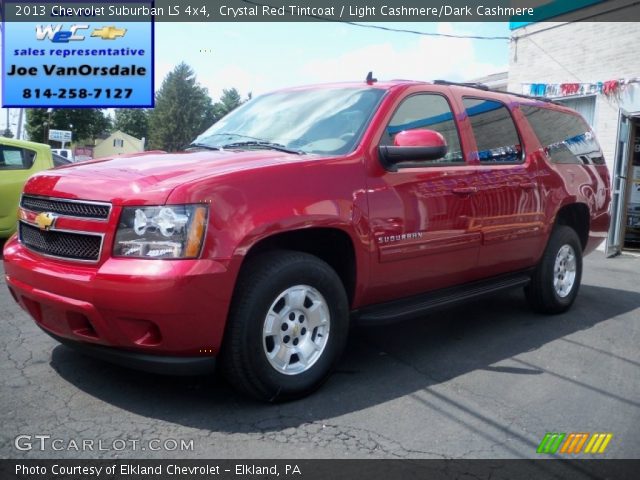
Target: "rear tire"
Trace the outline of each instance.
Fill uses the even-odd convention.
[[[557,224],[552,233],[542,258],[535,271],[530,284],[524,289],[528,301],[533,310],[540,313],[551,314],[563,313],[569,309],[577,296],[581,280],[582,270],[582,248],[578,235],[571,227]]]
[[[349,313],[347,297],[341,280],[332,268],[319,258],[302,252],[286,251],[273,251],[255,257],[244,267],[237,284],[227,325],[221,357],[223,372],[230,383],[239,390],[261,400],[272,402],[290,400],[307,395],[320,387],[335,367],[346,344]]]

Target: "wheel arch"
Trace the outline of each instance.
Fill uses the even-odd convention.
[[[590,226],[590,214],[588,206],[586,204],[578,202],[565,204],[558,210],[555,216],[555,221],[554,225],[564,225],[573,228],[576,232],[580,240],[581,246],[584,252],[588,242]]]
[[[243,256],[240,271],[256,256],[267,251],[278,250],[287,250],[303,252],[313,255],[321,259],[331,266],[340,278],[346,291],[349,304],[353,305],[361,270],[357,257],[355,243],[351,235],[344,229],[333,226],[314,226],[297,228],[276,232],[256,238],[251,244],[242,248]]]

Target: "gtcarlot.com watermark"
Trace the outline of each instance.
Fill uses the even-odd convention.
[[[65,439],[46,434],[24,434],[14,437],[14,447],[20,451],[75,451],[79,452],[92,451],[194,451],[194,440],[168,438],[164,439],[138,439],[132,438],[122,439],[118,438],[114,439]]]

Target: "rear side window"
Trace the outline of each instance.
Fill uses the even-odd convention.
[[[478,150],[479,162],[484,163],[519,163],[523,160],[521,143],[511,113],[505,105],[499,102],[490,100],[464,97],[463,104],[470,121]]]
[[[55,153],[52,153],[52,158],[54,166],[55,167],[57,167],[71,164],[72,162],[67,158],[63,156],[59,155]]]
[[[452,111],[446,98],[438,94],[417,94],[406,98],[398,108],[387,127],[385,136],[382,140],[383,145],[392,145],[396,134],[405,131],[419,129],[428,129],[436,131],[443,135],[447,144],[447,153],[445,157],[429,162],[425,162],[423,165],[443,163],[457,163],[464,164],[464,158],[461,150],[458,132],[453,116]]]
[[[34,151],[17,147],[5,145],[0,145],[0,170],[29,170],[33,165],[35,157],[35,153]]]
[[[599,145],[590,127],[582,118],[577,115],[536,106],[526,106],[520,108],[552,162],[557,163],[604,164],[604,158]]]

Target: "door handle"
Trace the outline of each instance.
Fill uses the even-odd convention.
[[[525,189],[532,189],[536,188],[537,184],[534,182],[523,182],[519,184],[519,187]]]
[[[475,194],[477,192],[477,188],[475,187],[469,186],[471,187],[457,187],[452,189],[452,192],[456,194],[463,195]]]

